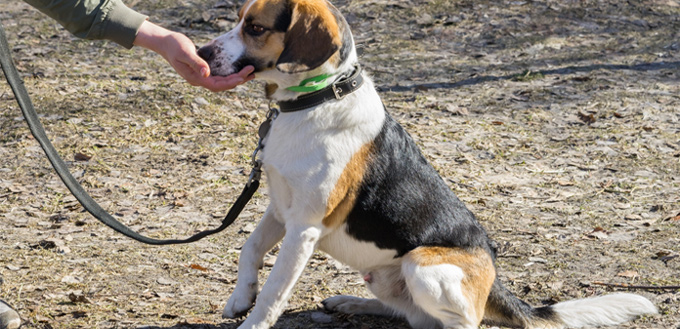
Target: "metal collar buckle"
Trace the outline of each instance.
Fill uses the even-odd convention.
[[[337,100],[341,100],[345,95],[343,90],[341,87],[337,87],[335,83],[331,86],[334,93],[335,97]]]

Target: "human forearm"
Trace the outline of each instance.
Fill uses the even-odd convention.
[[[55,20],[77,37],[97,40],[104,39],[113,41],[127,48],[132,47],[137,31],[146,17],[125,6],[121,0],[24,0],[24,1]]]

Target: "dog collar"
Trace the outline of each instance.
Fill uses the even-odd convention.
[[[320,90],[308,94],[300,95],[297,99],[288,101],[282,101],[278,102],[280,111],[284,113],[289,112],[293,112],[313,107],[324,103],[331,100],[339,100],[350,94],[360,88],[363,83],[363,78],[361,74],[362,69],[357,63],[352,73],[348,77],[344,77],[329,85],[327,85]],[[331,76],[321,77],[318,82],[315,78],[304,80],[301,85],[305,85],[312,81],[318,83],[322,83]]]
[[[323,74],[318,76],[317,76],[303,80],[298,86],[292,86],[285,89],[287,90],[297,92],[313,92],[318,91],[323,89],[329,85],[329,79],[336,74]]]

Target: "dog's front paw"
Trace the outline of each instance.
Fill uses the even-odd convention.
[[[254,304],[255,299],[256,295],[257,286],[255,285],[254,287],[250,287],[249,291],[239,293],[239,290],[236,290],[230,297],[223,311],[222,318],[238,318],[243,316],[251,309]]]

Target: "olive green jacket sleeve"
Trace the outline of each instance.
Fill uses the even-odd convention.
[[[128,7],[120,0],[23,0],[27,3],[54,19],[70,32],[79,38],[94,39],[100,40],[104,39],[113,41],[127,48],[132,48],[135,37],[139,28],[147,16],[138,13]]]

